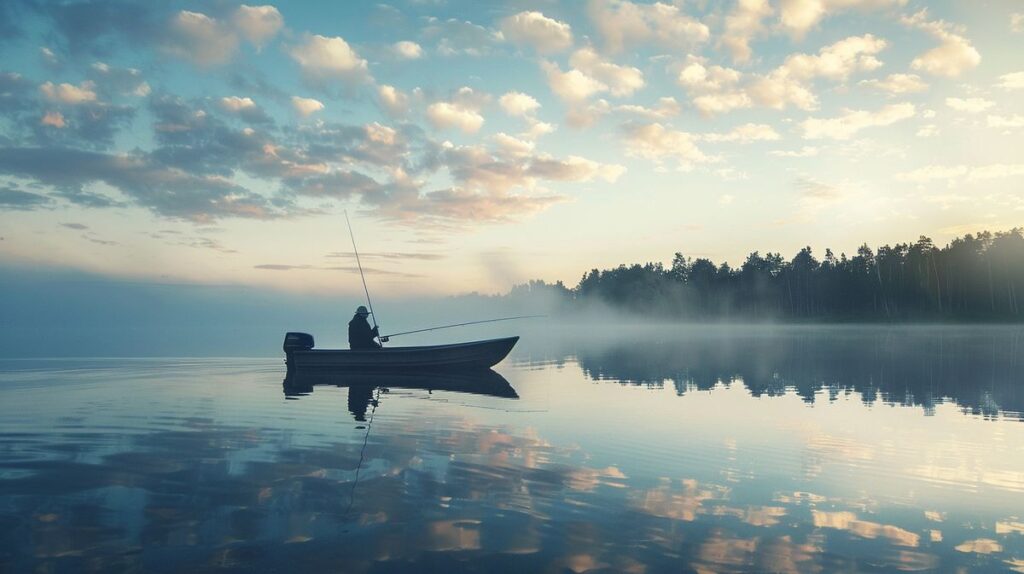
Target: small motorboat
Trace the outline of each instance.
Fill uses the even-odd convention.
[[[286,334],[283,346],[289,373],[299,370],[324,369],[351,371],[416,371],[488,369],[505,358],[519,340],[519,336],[496,339],[443,345],[398,347],[364,350],[315,349],[313,337],[305,333],[290,332]]]

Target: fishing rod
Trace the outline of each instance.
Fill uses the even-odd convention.
[[[520,319],[545,317],[548,315],[528,315],[522,316],[507,317],[485,320],[460,323],[402,332],[382,336],[386,338],[397,336],[424,332],[455,327],[494,322]]]
[[[347,225],[349,230],[355,256],[361,277],[370,313],[373,320],[374,329],[377,330],[378,326],[366,282],[355,240],[351,224],[346,209],[344,213]],[[379,336],[379,329],[378,332],[378,340],[383,338]],[[380,342],[381,346],[383,346],[383,341]]]

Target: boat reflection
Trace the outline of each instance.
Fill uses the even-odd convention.
[[[290,373],[283,381],[284,395],[291,400],[311,394],[316,386],[330,386],[349,389],[348,394],[349,409],[358,421],[364,421],[368,407],[374,400],[374,391],[378,389],[418,389],[430,392],[443,391],[490,396],[499,398],[518,399],[518,394],[508,381],[500,374],[490,369],[465,371],[406,373],[358,373],[323,370]]]

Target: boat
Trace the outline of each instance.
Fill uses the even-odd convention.
[[[399,372],[339,372],[332,370],[319,369],[290,372],[284,381],[284,394],[291,399],[311,394],[315,386],[330,386],[344,388],[357,389],[361,388],[410,389],[464,393],[512,399],[519,399],[518,394],[506,379],[492,369],[453,371],[427,371],[419,373]]]
[[[426,346],[390,347],[366,350],[315,349],[313,337],[305,333],[290,332],[286,334],[283,346],[289,373],[314,369],[325,369],[363,372],[370,371],[409,372],[489,369],[504,359],[519,340],[519,336],[462,343]]]

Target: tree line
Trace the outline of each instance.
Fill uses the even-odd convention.
[[[535,280],[512,288],[509,299],[526,300],[542,295],[554,297],[558,306],[566,310],[579,309],[596,302],[629,312],[681,320],[842,320],[891,321],[914,320],[981,320],[1018,321],[1024,318],[1024,227],[1004,232],[968,234],[938,248],[929,237],[921,236],[916,242],[881,246],[875,252],[865,243],[851,256],[826,249],[820,260],[808,246],[787,260],[779,253],[751,253],[739,268],[676,252],[669,266],[652,262],[586,272],[575,287]]]

